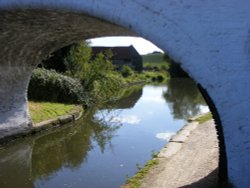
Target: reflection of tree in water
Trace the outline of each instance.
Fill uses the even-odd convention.
[[[108,144],[111,149],[112,147],[111,141],[115,134],[115,133],[120,127],[122,125],[116,122],[113,122],[106,118],[106,117],[110,117],[112,118],[116,116],[116,114],[111,114],[115,112],[112,110],[107,110],[105,115],[103,111],[102,113],[102,116],[91,116],[92,119],[91,120],[93,131],[93,137],[94,139],[97,143],[100,148],[101,152],[104,153],[105,149],[105,148]]]
[[[32,143],[29,142],[28,137],[27,138],[19,139],[4,145],[1,145],[0,152],[0,187],[3,188],[16,188],[24,186],[26,188],[33,188],[35,187],[31,179],[30,178],[31,156],[32,152]]]
[[[97,143],[103,153],[107,144],[111,145],[111,140],[119,126],[113,124],[111,125],[107,122],[101,119],[97,120],[93,120],[93,114],[88,114],[81,120],[80,120],[75,124],[63,129],[57,130],[45,136],[39,138],[35,141],[33,149],[32,158],[32,173],[33,179],[45,179],[49,178],[63,167],[68,167],[73,170],[78,168],[87,159],[87,155],[90,150],[93,149],[93,140]]]
[[[108,108],[117,109],[129,109],[134,107],[137,101],[141,98],[143,90],[141,85],[137,86],[130,87],[129,89],[124,89],[123,92],[122,97],[119,99],[115,101],[108,106]]]
[[[206,105],[206,104],[196,85],[194,81],[190,79],[170,79],[168,83],[167,84],[168,88],[166,92],[165,91],[163,95],[169,105],[170,109],[171,109],[175,119],[187,119],[200,113],[200,105]]]

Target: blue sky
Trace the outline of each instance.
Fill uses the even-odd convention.
[[[91,41],[90,46],[126,46],[133,45],[140,54],[145,54],[150,53],[154,51],[161,51],[162,53],[162,50],[149,41],[140,37],[104,37],[100,38],[90,39],[87,41]]]

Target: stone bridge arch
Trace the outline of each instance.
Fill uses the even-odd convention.
[[[248,0],[218,0],[192,0],[188,1],[178,0],[160,0],[156,1],[140,0],[69,0],[1,0],[0,5],[0,50],[0,129],[2,133],[18,132],[27,129],[30,122],[26,104],[27,88],[31,72],[40,60],[56,49],[78,40],[97,36],[100,30],[106,35],[110,34],[110,29],[102,20],[112,23],[112,35],[118,33],[130,34],[131,31],[155,43],[171,56],[175,61],[180,62],[182,67],[206,90],[215,106],[221,121],[223,129],[226,149],[228,173],[229,182],[236,187],[250,187],[250,118],[248,114],[250,110],[250,73],[250,4]],[[121,29],[118,24],[128,30]]]

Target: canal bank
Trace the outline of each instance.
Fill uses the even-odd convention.
[[[218,167],[218,143],[216,129],[213,120],[210,120],[200,124],[195,121],[190,122],[179,131],[175,136],[171,137],[168,144],[163,148],[153,160],[157,160],[157,164],[152,166],[143,176],[143,178],[137,178],[137,183],[133,177],[128,181],[128,184],[124,185],[123,188],[139,187],[142,188],[170,188],[185,187],[189,188],[200,187],[206,188],[217,187]]]
[[[46,130],[62,126],[71,122],[73,122],[81,118],[81,117],[83,113],[83,108],[79,106],[79,107],[73,109],[73,110],[66,114],[59,116],[55,118],[48,119],[38,123],[33,123],[33,125],[25,129],[19,130],[18,129],[14,130],[7,130],[3,132],[0,132],[0,144],[4,144],[16,139],[27,136]]]
[[[134,175],[139,167],[144,166],[147,161],[151,159],[152,154],[162,149],[171,136],[182,129],[188,118],[203,113],[207,108],[192,80],[171,80],[165,85],[146,85],[142,88],[129,93],[123,98],[98,110],[91,113],[84,114],[79,120],[66,125],[17,140],[5,145],[1,145],[0,150],[0,180],[2,188],[15,187],[19,186],[36,188],[41,187],[47,188],[62,187],[72,187],[76,188],[81,187],[97,188],[101,187],[114,188],[120,187],[126,181],[126,177],[130,177]],[[12,177],[21,177],[14,181]]]
[[[39,102],[29,101],[30,114],[32,121],[32,127],[31,125],[21,129],[15,128],[17,129],[8,128],[0,131],[0,144],[5,144],[16,139],[23,137],[29,136],[42,131],[63,126],[63,125],[68,124],[77,120],[81,118],[84,112],[91,111],[92,108],[87,107],[87,110],[80,105],[72,105],[61,103],[45,102]],[[133,92],[137,90],[136,88],[142,88],[146,81],[138,81],[136,82],[132,82],[127,84],[122,87],[122,91],[119,97],[110,103],[115,103],[120,100],[126,100]],[[73,106],[71,110],[69,110],[71,106]],[[99,108],[101,107],[96,107]]]

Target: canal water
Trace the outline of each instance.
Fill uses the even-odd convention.
[[[52,130],[19,140],[4,146],[0,147],[0,188],[22,187],[29,188],[57,188],[61,187],[74,188],[117,188],[126,181],[126,177],[131,176],[137,171],[138,163],[141,167],[151,158],[152,154],[159,151],[168,141],[170,137],[183,127],[189,117],[208,111],[208,109],[193,81],[188,79],[172,79],[165,85],[159,86],[147,85],[142,88],[133,89],[128,95],[117,102],[95,112],[87,114],[77,122]]]

